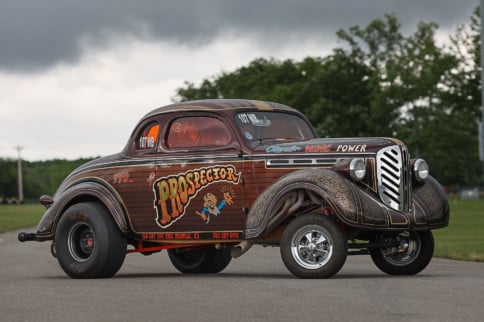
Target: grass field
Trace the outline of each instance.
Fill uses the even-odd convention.
[[[451,211],[450,224],[448,228],[434,230],[435,244],[435,256],[445,258],[473,261],[480,261],[484,262],[484,199],[472,201],[450,201]],[[0,233],[37,225],[44,211],[44,207],[40,205],[25,204],[27,205],[0,205]]]
[[[439,257],[463,260],[476,261],[484,262],[484,199],[478,200],[469,200],[463,201],[455,200],[450,202],[451,213],[450,218],[450,225],[446,228],[433,231],[436,245],[435,252],[435,256]]]
[[[26,204],[22,205],[0,205],[0,233],[15,230],[21,228],[36,226],[38,223],[45,210],[43,206],[39,204]]]

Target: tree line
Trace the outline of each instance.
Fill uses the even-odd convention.
[[[215,98],[243,98],[267,100],[283,103],[297,108],[305,114],[322,137],[382,136],[399,138],[407,144],[413,158],[425,158],[430,165],[432,174],[445,185],[462,186],[482,184],[482,168],[478,155],[478,122],[480,118],[481,93],[480,88],[480,10],[476,8],[470,17],[470,21],[458,27],[444,45],[436,41],[437,23],[421,21],[411,35],[403,35],[397,16],[389,14],[382,19],[375,19],[365,27],[356,26],[339,30],[336,35],[342,45],[326,57],[307,57],[301,61],[260,58],[231,72],[226,72],[206,78],[198,85],[188,82],[176,90],[176,101]]]
[[[53,196],[57,188],[64,178],[73,170],[90,159],[66,160],[61,160],[60,159],[45,161],[22,161],[23,188],[25,200],[37,200],[40,196],[45,194]],[[17,160],[9,159],[0,159],[0,203],[16,202],[18,198],[18,179]]]

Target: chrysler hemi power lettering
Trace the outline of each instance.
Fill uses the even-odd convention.
[[[52,241],[51,252],[67,275],[76,278],[110,277],[119,270],[127,254],[137,252],[147,255],[166,250],[173,265],[182,273],[216,273],[225,269],[232,259],[239,257],[254,245],[278,246],[285,267],[296,276],[304,278],[326,278],[335,274],[342,268],[348,255],[368,254],[379,269],[387,274],[404,275],[416,274],[428,265],[433,255],[434,243],[432,229],[447,227],[449,219],[449,206],[441,185],[430,176],[428,164],[423,159],[412,159],[404,143],[394,138],[319,138],[305,116],[293,108],[277,103],[249,100],[204,100],[178,103],[155,109],[140,120],[122,152],[89,162],[75,170],[64,180],[53,197],[44,195],[39,199],[46,209],[35,233],[19,233],[19,241]]]

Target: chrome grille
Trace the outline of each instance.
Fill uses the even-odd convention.
[[[412,174],[410,164],[410,157],[407,148],[404,146],[401,147],[403,164],[402,170],[403,180],[403,198],[402,211],[406,212],[408,213],[412,211],[412,203],[413,205],[412,198]]]
[[[384,204],[395,210],[405,212],[411,212],[411,190],[410,183],[411,175],[409,167],[409,156],[406,148],[396,145],[394,146],[387,147],[377,152],[377,170],[378,190],[380,198]]]

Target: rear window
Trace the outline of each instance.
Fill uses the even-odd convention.
[[[136,149],[139,150],[150,150],[155,148],[158,140],[159,130],[159,125],[157,122],[153,122],[145,126],[143,130],[140,132],[136,141]]]

